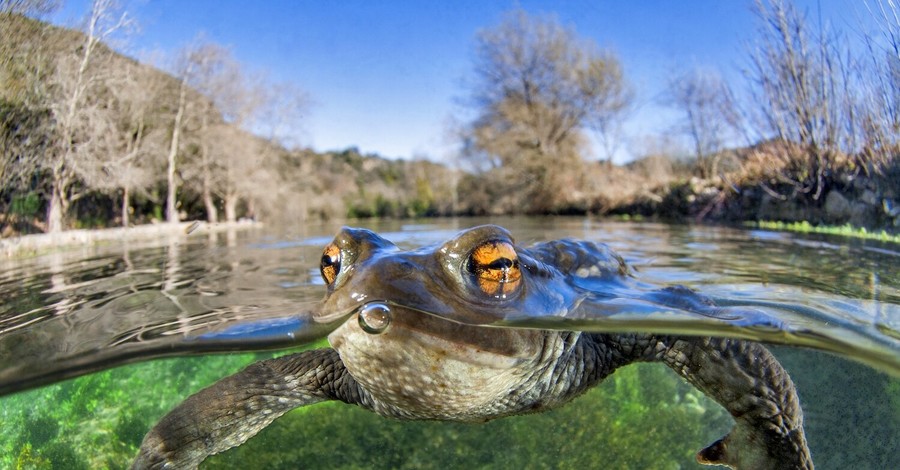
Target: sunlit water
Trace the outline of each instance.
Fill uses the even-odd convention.
[[[317,269],[322,249],[339,227],[326,225],[289,229],[254,229],[235,232],[182,234],[171,239],[60,252],[25,260],[0,262],[0,394],[49,385],[0,398],[0,467],[47,468],[124,468],[150,425],[183,397],[257,357],[248,354],[153,361],[107,370],[128,363],[201,352],[295,348],[321,337],[330,326],[311,323],[308,316],[325,292]],[[795,380],[805,410],[810,444],[818,468],[900,468],[900,250],[893,245],[761,231],[556,218],[552,219],[428,220],[418,223],[360,222],[406,249],[442,242],[460,230],[486,221],[504,225],[522,245],[545,240],[573,238],[607,243],[637,269],[638,281],[655,286],[685,285],[753,315],[718,323],[686,315],[680,331],[719,332],[724,335],[761,338],[782,344],[811,345],[843,356],[781,346],[774,349]],[[425,468],[467,465],[487,439],[537,467],[546,461],[574,467],[584,453],[587,466],[647,468],[692,467],[691,455],[728,429],[724,412],[666,372],[641,366],[632,372],[622,371],[570,409],[544,417],[511,418],[481,426],[399,424],[325,405],[320,412],[291,414],[248,444],[209,462],[209,467],[348,466]],[[673,327],[669,324],[649,324],[628,311],[581,313],[563,325],[607,331]],[[474,461],[493,468],[523,466],[514,458],[498,459],[492,454]],[[523,317],[511,323],[542,327],[560,326],[554,319]],[[291,420],[322,433],[312,442],[298,436]],[[572,448],[548,453],[543,447],[555,439]],[[605,435],[602,445],[590,440],[577,444],[584,433]],[[655,456],[638,438],[661,443]],[[357,451],[359,460],[330,460],[339,449],[342,459]],[[546,436],[547,427],[558,430],[559,436]],[[703,437],[695,437],[681,427],[695,429]],[[355,431],[344,439],[336,429]],[[52,383],[84,374],[74,381]]]

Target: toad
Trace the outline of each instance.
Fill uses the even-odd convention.
[[[624,261],[602,244],[569,240],[546,242],[527,248],[519,247],[504,228],[488,225],[466,230],[439,246],[405,251],[369,230],[344,228],[324,250],[320,270],[328,291],[314,318],[323,322],[343,315],[348,318],[327,337],[332,348],[313,350],[257,362],[188,398],[157,423],[144,439],[133,468],[194,468],[208,456],[241,444],[289,410],[327,400],[340,400],[395,419],[480,422],[513,415],[538,412],[564,404],[600,382],[618,368],[634,362],[662,362],[721,405],[735,418],[732,431],[696,454],[701,463],[744,469],[805,469],[813,466],[804,435],[801,410],[793,382],[777,360],[761,344],[736,339],[621,332],[611,333],[492,327],[488,323],[522,313],[561,317],[579,301],[580,281],[588,277],[616,279],[630,274]]]

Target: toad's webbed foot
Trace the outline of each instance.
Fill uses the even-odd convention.
[[[331,349],[320,349],[254,363],[234,375],[225,378],[187,399],[162,419],[145,437],[132,469],[195,468],[207,457],[241,444],[289,410],[301,406],[332,399],[355,401],[358,388],[343,366],[337,353]]]

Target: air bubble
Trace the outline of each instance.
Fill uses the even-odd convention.
[[[371,302],[364,305],[360,310],[358,316],[359,326],[366,332],[372,334],[383,334],[389,327],[392,320],[392,314],[388,305],[381,302]]]

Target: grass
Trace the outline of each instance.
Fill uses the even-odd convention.
[[[891,234],[884,230],[876,231],[869,231],[865,228],[855,227],[849,224],[838,226],[815,226],[806,221],[789,223],[774,221],[751,221],[744,224],[762,229],[773,230],[788,231],[802,233],[818,233],[886,242],[900,244],[900,235],[896,234]]]
[[[617,214],[612,216],[613,219],[626,222],[632,221],[635,222],[640,222],[644,221],[644,216],[640,214]]]

